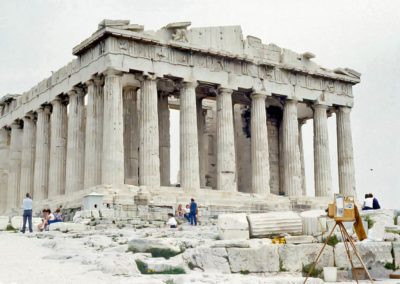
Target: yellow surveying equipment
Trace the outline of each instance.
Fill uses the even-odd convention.
[[[361,217],[356,206],[354,201],[354,197],[350,196],[345,196],[342,194],[335,194],[334,199],[334,203],[328,204],[328,216],[336,221],[324,244],[308,272],[307,276],[303,283],[304,284],[308,279],[315,267],[323,251],[333,234],[338,225],[340,231],[346,252],[352,268],[353,274],[357,283],[359,283],[356,274],[354,273],[355,269],[352,259],[352,255],[350,249],[351,248],[356,256],[358,258],[370,281],[373,283],[371,276],[362,259],[360,255],[352,238],[347,231],[346,227],[343,224],[343,222],[354,222],[353,226],[359,240],[361,241],[367,238],[362,222]]]

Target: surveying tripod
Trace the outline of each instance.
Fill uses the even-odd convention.
[[[315,267],[318,261],[322,254],[324,249],[332,236],[333,233],[337,225],[339,227],[342,237],[343,242],[346,250],[347,255],[353,269],[353,274],[357,283],[359,283],[357,277],[357,276],[354,272],[354,268],[355,268],[352,260],[352,256],[350,251],[350,247],[353,249],[354,253],[357,257],[362,265],[371,283],[374,283],[369,272],[361,258],[361,257],[359,253],[353,240],[347,231],[345,227],[342,222],[343,221],[336,221],[336,222],[324,244],[319,253],[308,272],[307,276],[303,283],[304,284],[305,284]]]

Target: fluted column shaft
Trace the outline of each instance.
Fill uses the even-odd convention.
[[[300,120],[299,118],[298,123],[298,130],[299,136],[298,134],[299,139],[298,144],[299,142],[300,159],[301,163],[301,179],[302,191],[302,195],[305,196],[307,195],[306,184],[305,166],[304,151],[303,143],[302,126],[307,122],[304,120]]]
[[[102,163],[102,184],[124,184],[124,154],[123,131],[123,103],[122,90],[122,74],[110,70],[106,73],[104,87],[104,109],[103,140]]]
[[[10,152],[9,155],[9,173],[8,182],[7,205],[7,209],[13,209],[20,208],[19,199],[20,189],[21,167],[22,145],[22,136],[23,134],[20,123],[15,122],[11,126]]]
[[[299,145],[297,107],[297,101],[293,100],[287,100],[284,107],[282,131],[283,131],[282,135],[283,173],[283,190],[286,196],[302,196],[301,163]]]
[[[35,152],[35,141],[36,127],[33,115],[23,117],[24,124],[23,128],[23,132],[21,168],[21,175],[20,192],[19,201],[21,203],[27,192],[28,193],[32,194],[34,186],[34,174]]]
[[[9,161],[10,141],[10,137],[9,130],[5,128],[1,128],[0,131],[0,212],[4,212],[7,208],[7,197],[9,169]]]
[[[267,121],[268,141],[269,156],[270,178],[270,191],[272,194],[279,195],[280,191],[280,178],[279,155],[279,122],[277,116],[271,114]]]
[[[104,102],[102,81],[95,79],[87,82],[88,90],[87,97],[86,120],[85,152],[84,177],[84,188],[89,188],[98,185],[102,183],[101,175],[102,159],[103,123]]]
[[[156,78],[148,76],[146,76],[142,82],[140,102],[140,125],[139,129],[140,133],[139,168],[139,181],[140,185],[151,186],[160,186],[160,167],[159,144],[158,106],[158,99]]]
[[[35,155],[34,176],[34,185],[33,196],[35,200],[40,201],[47,198],[48,194],[49,171],[50,157],[50,106],[46,106],[37,110],[36,137],[36,151]]]
[[[253,93],[251,97],[252,98],[251,119],[251,153],[252,157],[251,161],[252,169],[252,193],[263,194],[269,194],[270,192],[269,177],[270,179],[269,164],[268,135],[266,121],[266,107],[265,103],[266,95],[261,93]]]
[[[202,188],[206,186],[206,181],[207,161],[207,157],[208,153],[206,152],[205,143],[205,115],[203,109],[202,102],[203,98],[197,98],[196,101],[197,120],[198,142],[199,167],[200,183],[200,187]]]
[[[340,107],[336,113],[337,121],[337,138],[338,160],[339,188],[341,194],[354,196],[356,199],[355,177],[354,160],[352,140],[351,126],[350,121],[350,114],[351,108],[347,107]]]
[[[237,191],[236,174],[236,163],[234,129],[232,103],[232,89],[221,88],[218,90],[217,101],[217,190],[233,191]]]
[[[158,103],[158,110],[159,132],[159,143],[160,165],[160,177],[162,186],[170,186],[170,112],[168,104],[168,95],[163,92],[159,92]]]
[[[327,106],[318,104],[314,106],[314,117],[313,121],[314,125],[314,174],[315,192],[315,196],[331,196],[333,191],[332,189],[331,168],[330,163],[329,140],[328,135],[327,112]]]
[[[186,82],[182,84],[180,92],[180,163],[181,187],[185,190],[195,190],[200,188],[199,158],[198,153],[198,136],[197,121],[196,98],[195,88],[196,88],[197,83]]]
[[[123,92],[124,134],[124,152],[125,160],[124,158],[125,172],[125,184],[138,185],[138,165],[139,155],[138,151],[139,145],[138,121],[137,100],[137,88],[132,86],[124,88]]]
[[[49,177],[48,194],[48,198],[52,198],[65,193],[66,172],[67,128],[67,107],[65,103],[59,97],[52,102],[53,108],[51,116],[51,125],[50,156]]]

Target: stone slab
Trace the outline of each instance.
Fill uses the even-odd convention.
[[[242,213],[238,213],[236,214],[220,214],[218,217],[218,229],[225,230],[247,230],[249,229],[249,225],[248,223],[246,214]]]
[[[285,238],[286,244],[308,244],[317,242],[317,240],[312,236],[303,235],[301,236],[286,236]]]
[[[293,272],[301,272],[304,266],[314,262],[323,245],[322,243],[316,243],[314,244],[308,244],[292,245],[294,244],[279,245],[279,256],[281,264],[281,268],[288,271]],[[334,251],[332,246],[326,246],[322,255],[317,265],[318,269],[319,268],[330,266],[334,266]]]
[[[224,230],[222,229],[218,231],[218,232],[220,239],[225,240],[234,240],[249,239],[249,231],[247,230]]]
[[[400,242],[394,242],[392,243],[393,247],[393,251],[395,263],[395,265],[400,267]]]
[[[245,271],[257,273],[264,272],[279,272],[279,261],[278,246],[274,245],[265,245],[258,248],[227,248],[230,267],[232,272],[238,272]]]
[[[217,248],[201,247],[196,248],[187,250],[181,255],[187,264],[191,263],[195,267],[199,268],[205,272],[230,273],[230,266],[229,266],[227,250],[224,248]]]

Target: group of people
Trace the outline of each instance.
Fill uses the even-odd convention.
[[[33,202],[30,193],[27,193],[22,203],[23,209],[23,224],[21,230],[22,233],[25,233],[27,225],[28,222],[28,224],[29,232],[33,233],[32,220],[32,208],[33,210],[32,204]],[[50,209],[47,208],[42,210],[42,221],[38,226],[38,230],[41,231],[46,230],[50,224],[63,221],[63,217],[61,212],[61,208],[57,208],[57,209],[53,214]]]
[[[197,226],[198,216],[198,208],[197,204],[193,198],[191,198],[191,201],[189,205],[188,203],[184,209],[182,205],[183,204],[179,204],[177,209],[175,215],[171,213],[168,214],[168,220],[166,224],[171,228],[176,228],[178,224],[178,223],[175,217],[185,219],[192,225]]]
[[[365,194],[365,199],[363,205],[362,210],[374,210],[379,209],[381,208],[379,203],[377,199],[377,198],[374,197],[372,193],[367,193],[369,194]]]

